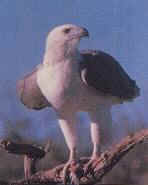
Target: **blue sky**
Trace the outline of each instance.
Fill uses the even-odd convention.
[[[134,78],[142,89],[142,96],[133,103],[115,107],[113,113],[115,120],[118,114],[127,113],[131,119],[136,119],[138,114],[141,115],[144,120],[148,120],[148,115],[146,111],[148,102],[148,85],[148,61],[147,63],[148,56],[147,47],[148,49],[148,25],[147,23],[148,13],[147,9],[148,5],[148,0],[139,1],[133,0],[94,0],[92,1],[88,0],[84,1],[80,0],[28,0],[1,0],[0,4],[0,80],[0,98],[1,106],[0,113],[1,119],[14,119],[24,117],[29,117],[29,118],[39,122],[45,122],[48,112],[47,110],[36,113],[37,112],[27,110],[19,101],[16,95],[15,89],[16,81],[42,61],[44,50],[45,39],[47,34],[50,29],[59,24],[72,23],[86,27],[90,33],[90,39],[81,41],[80,48],[91,48],[103,50],[117,58],[132,78]],[[51,116],[53,121],[56,116]]]

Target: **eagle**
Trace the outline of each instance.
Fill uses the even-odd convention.
[[[101,138],[101,129],[102,125],[108,125],[112,123],[111,108],[115,105],[132,101],[140,95],[140,89],[137,85],[135,80],[131,79],[127,73],[115,58],[105,52],[98,50],[79,50],[79,44],[81,39],[90,35],[86,28],[71,24],[65,24],[53,28],[49,33],[47,37],[43,62],[39,65],[30,73],[22,79],[18,81],[17,86],[18,93],[22,103],[31,109],[41,110],[46,107],[51,107],[55,110],[60,127],[70,152],[68,162],[67,162],[63,171],[63,178],[65,183],[66,181],[67,169],[72,165],[76,165],[78,158],[78,153],[77,148],[78,140],[78,136],[76,128],[77,118],[76,114],[81,111],[83,112],[87,112],[90,117],[91,122],[90,126],[91,138],[93,145],[93,151],[90,160],[86,166],[86,171],[96,162],[100,155],[101,150],[100,146]],[[79,182],[75,180],[75,185]]]

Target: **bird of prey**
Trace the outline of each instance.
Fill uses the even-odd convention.
[[[131,101],[140,95],[140,90],[135,81],[131,79],[115,58],[105,52],[97,50],[87,50],[81,51],[78,49],[80,40],[84,37],[89,37],[88,29],[71,24],[64,24],[56,27],[49,32],[46,42],[45,52],[42,63],[30,74],[18,82],[18,91],[22,102],[29,108],[35,109],[39,110],[48,106],[52,107],[56,111],[60,126],[63,133],[70,152],[69,159],[64,171],[64,175],[67,168],[77,160],[77,148],[78,138],[76,128],[76,113],[80,111],[88,112],[91,120],[91,125],[90,129],[93,146],[93,151],[89,165],[91,165],[97,160],[100,155],[100,133],[101,125],[111,124],[111,110],[112,106],[120,103]]]

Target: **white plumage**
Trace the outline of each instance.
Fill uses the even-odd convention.
[[[99,157],[100,153],[100,131],[103,124],[112,124],[111,114],[110,112],[112,105],[122,103],[122,102],[132,100],[139,95],[139,89],[136,85],[135,81],[132,80],[113,57],[105,53],[96,51],[80,52],[78,48],[79,42],[82,37],[88,36],[88,31],[84,28],[68,24],[54,28],[49,34],[46,42],[46,46],[43,63],[35,73],[36,77],[33,81],[36,85],[31,94],[29,89],[27,92],[27,81],[21,81],[19,87],[20,91],[19,93],[24,104],[28,105],[28,107],[40,109],[40,107],[43,108],[42,103],[46,106],[50,105],[56,111],[60,126],[63,133],[70,152],[69,163],[77,159],[77,145],[78,139],[76,129],[76,113],[80,111],[84,111],[89,113],[91,120],[91,136],[93,144],[93,151],[91,161],[93,161]],[[37,108],[32,104],[30,106],[27,100],[30,95],[38,102],[40,103]],[[39,102],[40,96],[44,97],[47,100]],[[41,95],[35,98],[32,95]]]

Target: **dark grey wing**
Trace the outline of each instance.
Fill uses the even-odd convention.
[[[130,78],[129,76],[117,61],[111,56],[106,53],[101,51],[89,50],[85,50],[81,52],[82,58],[82,60],[80,64],[80,71],[82,79],[87,85],[92,87],[101,92],[105,95],[109,95],[121,98],[123,100],[130,100],[140,95],[140,90],[137,86],[135,81]]]
[[[38,68],[38,66],[35,70],[27,75],[22,79],[17,82],[17,91],[21,101],[24,105],[31,109],[34,109],[39,110],[44,108],[48,106],[50,106],[48,102],[44,96],[43,95],[39,87],[38,86],[36,77]]]

